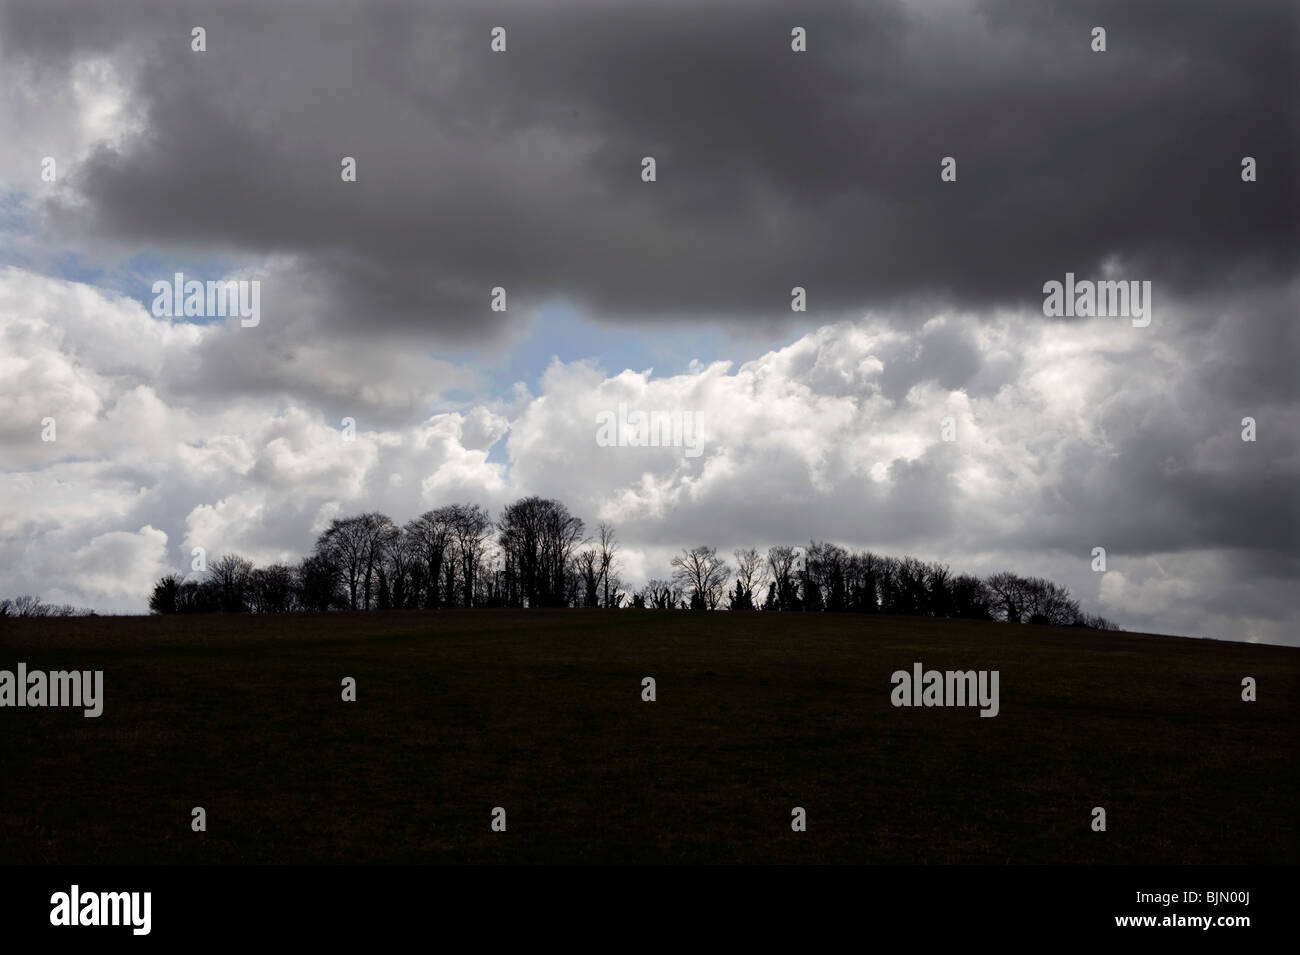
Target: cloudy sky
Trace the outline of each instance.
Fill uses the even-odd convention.
[[[700,542],[731,549],[817,539],[947,562],[960,571],[1044,574],[1126,629],[1299,644],[1300,506],[1298,143],[1300,21],[1294,3],[1251,0],[960,2],[731,2],[217,3],[0,2],[0,593],[141,613],[152,582],[201,547],[264,561],[297,559],[332,516],[377,508],[402,521],[446,502],[479,502],[493,511],[525,493],[558,497],[587,522],[616,524],[629,583],[667,574],[671,552]],[[1151,320],[1044,317],[1043,285],[1066,275],[1151,282]],[[154,282],[185,279],[259,281],[260,319],[154,316]],[[600,446],[595,419],[620,407],[700,416],[703,450]],[[1107,572],[1091,570],[1093,547],[1107,548]],[[792,287],[806,288],[807,311],[791,311]],[[941,158],[956,159],[956,181],[941,180]],[[793,28],[806,29],[807,52],[791,50]],[[356,182],[343,181],[342,157],[356,159]],[[1256,419],[1256,441],[1242,441],[1242,418]],[[1095,26],[1106,28],[1106,52],[1092,51]],[[192,50],[192,28],[206,30],[206,51]],[[506,51],[490,49],[496,26],[506,29]],[[491,309],[493,288],[506,289],[506,310]]]

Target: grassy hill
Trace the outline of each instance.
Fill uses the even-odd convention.
[[[1113,632],[855,615],[565,611],[436,611],[357,614],[0,620],[0,669],[104,669],[104,714],[95,720],[68,709],[0,709],[0,862],[105,863],[238,862],[595,862],[1260,863],[1297,861],[1300,649]],[[927,668],[1000,670],[1000,713],[980,719],[976,708],[894,708],[889,675],[918,661]],[[1240,701],[1243,676],[1258,680],[1258,703]],[[1106,807],[1108,832],[1090,831],[1092,807]],[[341,679],[356,678],[358,702],[341,702]],[[807,832],[790,831],[793,806],[807,809]],[[507,809],[507,832],[489,830],[494,806]],[[190,831],[194,806],[207,809],[207,832]],[[657,680],[657,701],[641,701],[641,680]]]

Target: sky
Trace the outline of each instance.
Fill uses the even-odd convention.
[[[1299,8],[1288,2],[955,2],[685,2],[229,3],[0,1],[0,596],[27,593],[108,612],[144,612],[156,578],[189,568],[192,549],[292,562],[335,516],[378,509],[402,522],[443,503],[476,502],[492,511],[528,493],[557,497],[590,526],[615,524],[629,584],[664,576],[682,546],[756,547],[824,540],[983,573],[1008,569],[1065,583],[1085,607],[1133,630],[1300,645],[1299,261]],[[238,317],[154,315],[154,284],[184,278],[260,283],[260,322],[247,328]],[[1076,279],[1150,282],[1150,320],[1045,315],[1044,283]],[[597,420],[621,407],[699,420],[701,448],[610,446],[598,440]],[[806,290],[806,311],[791,310],[794,287]]]

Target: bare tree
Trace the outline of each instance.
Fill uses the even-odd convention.
[[[452,524],[454,520],[454,511],[448,507],[426,512],[406,525],[406,533],[422,557],[423,564],[421,578],[424,589],[424,607],[432,609],[439,605],[439,594],[448,545],[452,537]]]
[[[34,595],[22,595],[18,597],[0,599],[0,617],[22,616],[27,617],[54,617],[95,616],[93,610],[68,604],[46,604]]]
[[[424,578],[424,556],[420,540],[410,532],[410,522],[404,527],[393,526],[385,532],[382,565],[388,590],[388,603],[392,608],[399,609],[418,606]]]
[[[504,577],[507,590],[507,602],[513,605],[533,607],[562,606],[568,601],[571,588],[577,584],[572,568],[573,552],[583,536],[583,522],[571,514],[561,502],[533,496],[517,501],[505,508],[497,524],[504,561]]]
[[[963,574],[957,576],[951,581],[949,589],[953,610],[953,615],[960,618],[983,619],[989,618],[993,598],[988,586],[982,579],[971,575]]]
[[[906,555],[895,563],[895,603],[894,612],[909,615],[924,615],[928,602],[928,597],[926,584],[927,572],[925,565],[919,560]]]
[[[324,564],[336,569],[347,592],[349,609],[357,610],[360,584],[365,571],[366,561],[369,550],[369,538],[365,523],[358,517],[336,518],[317,540],[315,551]]]
[[[322,612],[329,610],[340,602],[339,569],[331,563],[326,555],[314,554],[306,557],[299,563],[295,573],[298,596],[298,604],[302,609]]]
[[[57,617],[68,617],[92,615],[92,611],[69,604],[59,604],[57,605],[49,605],[48,610],[48,616]]]
[[[602,521],[598,528],[598,536],[591,546],[578,553],[574,560],[574,572],[577,578],[583,606],[590,607],[617,607],[625,596],[618,592],[622,582],[617,578],[618,560],[618,546],[612,525]]]
[[[1067,588],[1043,578],[1033,577],[1024,581],[1026,597],[1025,607],[1030,623],[1066,626],[1074,623],[1080,615],[1079,605],[1071,596]]]
[[[765,557],[754,548],[736,550],[734,554],[737,564],[737,579],[751,595],[756,595],[765,588],[767,580],[767,567]]]
[[[1089,614],[1082,612],[1072,625],[1101,630],[1117,631],[1121,629],[1119,625],[1102,616]]]
[[[690,594],[690,605],[692,609],[716,609],[723,595],[730,569],[726,563],[717,557],[716,548],[701,545],[672,558],[673,580]]]
[[[483,563],[486,545],[493,526],[487,511],[477,504],[455,505],[451,524],[456,544],[463,594],[463,606],[470,607],[475,605],[476,586]]]
[[[953,578],[950,569],[945,565],[938,563],[930,563],[925,567],[925,585],[927,601],[927,615],[944,618],[954,616],[955,612],[953,604],[952,593]]]
[[[377,512],[369,512],[359,516],[363,531],[366,548],[363,602],[363,609],[372,609],[372,601],[378,594],[376,577],[382,572],[384,555],[387,548],[393,545],[396,531],[392,521],[386,516]]]
[[[618,576],[619,563],[618,555],[619,545],[616,540],[613,525],[602,521],[598,528],[598,540],[600,572],[603,587],[604,607],[618,607],[622,599],[618,594],[619,585]]]
[[[250,560],[235,554],[226,554],[210,563],[208,569],[208,578],[216,587],[220,595],[221,609],[227,612],[242,612],[248,609],[248,588],[253,565]]]
[[[374,511],[352,517],[336,519],[318,539],[315,552],[338,569],[348,593],[350,609],[370,609],[376,573],[382,557],[385,540],[391,539],[393,526],[389,518]]]
[[[847,610],[848,590],[849,554],[845,549],[832,543],[811,541],[804,554],[804,568],[801,575],[804,609],[838,611]]]
[[[993,607],[1000,619],[1014,623],[1019,623],[1023,621],[1026,605],[1029,601],[1028,581],[1011,572],[1005,571],[993,574],[986,578],[985,582],[991,594]]]
[[[643,589],[642,597],[645,604],[654,609],[674,609],[682,599],[681,589],[674,583],[656,578],[651,578]]]
[[[283,564],[274,564],[264,568],[255,568],[250,571],[248,583],[248,608],[254,612],[261,613],[281,613],[296,609],[296,583],[293,569]]]
[[[588,547],[577,554],[575,560],[575,569],[580,581],[583,598],[583,606],[589,608],[597,607],[599,600],[599,585],[601,580],[600,559],[599,552],[594,548]]]
[[[48,616],[48,605],[41,602],[38,596],[30,595],[21,595],[6,601],[7,607],[7,616],[24,617]]]
[[[776,588],[775,592],[777,609],[782,610],[794,610],[797,599],[795,591],[795,577],[798,561],[796,548],[782,545],[769,548],[767,555],[768,572]]]

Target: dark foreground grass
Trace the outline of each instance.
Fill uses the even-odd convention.
[[[1131,634],[850,615],[563,611],[445,611],[267,617],[105,618],[0,621],[0,668],[105,670],[105,714],[88,720],[78,710],[0,709],[0,861],[43,863],[303,862],[570,862],[1289,863],[1297,861],[1297,733],[1300,729],[1300,650]],[[999,669],[1001,714],[980,719],[975,708],[892,708],[890,674],[916,661],[937,669]],[[358,703],[341,703],[339,682],[347,675],[358,680]],[[1259,701],[1240,701],[1241,677],[1258,679]],[[808,831],[791,832],[791,807],[807,808]],[[1090,831],[1092,807],[1106,807],[1108,832]],[[489,830],[493,806],[507,809],[507,832]],[[207,810],[208,832],[190,831],[194,806]],[[657,679],[658,701],[641,702],[644,676]]]

